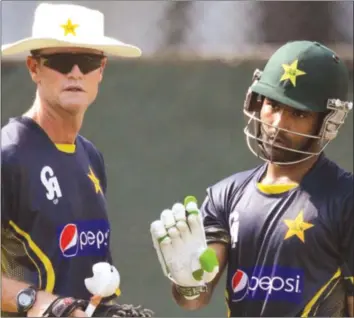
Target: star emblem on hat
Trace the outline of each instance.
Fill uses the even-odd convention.
[[[293,86],[296,87],[296,82],[297,76],[305,75],[306,73],[303,71],[298,69],[298,60],[296,60],[290,64],[282,64],[283,70],[284,68],[284,73],[281,78],[280,81],[283,81],[289,79]]]
[[[76,32],[75,29],[80,25],[76,24],[73,24],[70,18],[69,18],[66,23],[67,24],[62,24],[61,26],[64,30],[64,36],[68,36],[66,35],[71,34],[75,36],[76,36]]]

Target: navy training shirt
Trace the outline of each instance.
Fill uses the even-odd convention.
[[[2,232],[1,236],[2,270],[8,277],[28,282],[43,290],[63,296],[70,296],[83,299],[89,299],[90,295],[84,284],[84,278],[92,276],[92,264],[102,261],[112,262],[110,251],[110,229],[106,204],[106,178],[103,157],[93,144],[81,136],[77,137],[74,151],[70,153],[60,151],[43,130],[32,119],[24,117],[11,118],[2,129],[1,159],[2,163],[2,212],[1,220]]]
[[[262,192],[257,185],[266,168],[266,163],[252,170],[235,174],[208,188],[206,198],[201,208],[208,243],[219,242],[228,244],[228,260],[226,290],[226,297],[229,315],[234,317],[251,316],[343,316],[346,311],[346,295],[353,295],[354,287],[354,220],[353,197],[353,174],[344,171],[322,154],[315,165],[298,186],[285,192],[272,194]]]

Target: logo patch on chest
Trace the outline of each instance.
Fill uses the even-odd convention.
[[[284,240],[291,238],[293,236],[297,236],[300,241],[304,243],[305,243],[305,231],[313,227],[314,227],[314,225],[310,223],[304,221],[303,211],[302,209],[294,220],[289,219],[285,219],[284,221],[285,225],[289,228],[285,235]]]
[[[231,248],[236,248],[237,242],[238,242],[239,232],[240,223],[239,218],[240,218],[240,214],[237,210],[233,210],[229,217],[229,224],[231,240]]]
[[[273,267],[264,267],[242,268],[238,269],[231,278],[231,282],[232,295],[231,300],[234,302],[238,302],[244,299],[253,300],[285,301],[297,303],[302,300],[303,280],[303,271],[299,269],[275,266]]]
[[[90,166],[89,168],[89,173],[87,175],[92,182],[94,186],[96,194],[97,193],[101,192],[99,193],[103,194],[102,187],[101,189],[100,181],[96,176],[94,173],[94,172]]]
[[[41,171],[40,176],[41,181],[47,191],[46,194],[47,199],[51,201],[55,204],[57,204],[59,200],[62,196],[62,192],[57,178],[54,173],[53,169],[49,166],[44,166]]]
[[[57,229],[57,234],[58,244],[62,255],[66,258],[78,256],[106,255],[108,248],[110,230],[107,220],[102,219],[100,220],[78,221],[79,222],[65,224]]]

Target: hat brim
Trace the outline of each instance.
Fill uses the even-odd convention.
[[[259,82],[255,83],[251,88],[252,92],[262,95],[270,99],[272,99],[285,105],[287,105],[302,111],[315,112],[323,112],[323,110],[316,107],[312,105],[305,105],[296,101],[293,99],[285,95],[284,92],[280,91],[278,87],[273,87],[265,83],[263,83],[259,81]]]
[[[64,40],[53,38],[36,38],[30,37],[13,43],[2,45],[2,55],[6,56],[18,54],[26,52],[28,53],[33,50],[56,47],[77,47],[100,50],[106,54],[121,57],[140,57],[142,53],[138,47],[124,43],[109,37],[104,37],[97,39],[80,39],[76,38]]]

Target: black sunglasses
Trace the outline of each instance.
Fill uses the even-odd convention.
[[[59,72],[63,74],[68,74],[76,64],[84,75],[95,70],[101,67],[102,61],[105,57],[105,55],[94,54],[86,53],[55,53],[53,54],[37,54],[33,55],[34,58],[39,59],[43,59],[43,65],[49,68]]]

